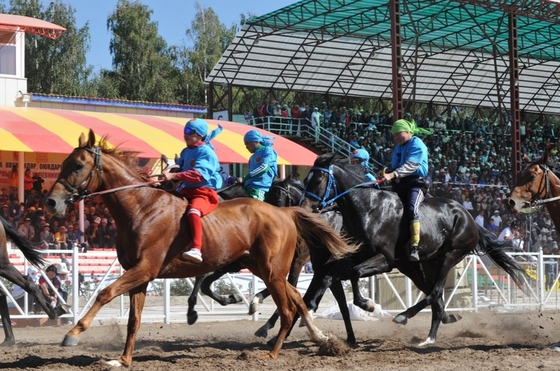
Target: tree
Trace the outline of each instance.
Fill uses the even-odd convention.
[[[183,89],[188,88],[184,97],[191,103],[202,105],[206,105],[206,91],[205,80],[208,75],[235,36],[238,27],[234,25],[228,28],[220,22],[218,17],[212,8],[205,8],[197,1],[195,4],[196,13],[194,19],[191,23],[191,28],[185,31],[187,38],[192,41],[192,47],[186,47],[181,50],[180,59],[180,63],[184,72],[181,87]]]
[[[179,73],[173,63],[176,58],[173,49],[169,49],[164,39],[158,35],[158,23],[150,21],[153,11],[143,4],[126,0],[119,0],[115,10],[107,19],[107,29],[113,33],[109,48],[112,55],[113,72],[102,71],[100,79],[103,87],[115,87],[119,98],[157,102],[177,102],[176,93]],[[111,84],[103,79],[113,80]]]
[[[90,36],[88,23],[80,29],[76,28],[75,10],[72,6],[64,4],[59,0],[51,1],[44,10],[39,0],[11,0],[9,13],[27,16],[48,21],[66,28],[66,32],[57,40],[53,40],[36,35],[26,34],[25,74],[28,79],[28,91],[49,94],[78,95],[88,95],[91,91],[91,86],[88,82],[93,70],[86,62],[86,54],[89,49]]]

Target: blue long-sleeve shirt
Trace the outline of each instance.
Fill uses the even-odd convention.
[[[260,145],[252,155],[249,160],[248,168],[249,172],[245,178],[244,183],[246,188],[261,190],[268,192],[275,176],[277,176],[277,158],[278,156],[275,150],[270,146]]]
[[[201,175],[203,181],[197,182],[183,182],[181,187],[190,188],[206,187],[216,190],[222,187],[223,181],[222,177],[220,175],[220,165],[217,156],[214,151],[210,146],[204,144],[191,148],[187,147],[183,149],[177,162],[182,171],[195,170]]]

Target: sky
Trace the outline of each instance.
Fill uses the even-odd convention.
[[[61,0],[65,3],[72,5],[76,10],[75,14],[77,27],[82,28],[88,20],[91,35],[90,50],[87,55],[87,63],[93,66],[97,73],[101,68],[111,69],[111,56],[109,52],[109,44],[111,36],[106,27],[107,18],[116,8],[117,0]],[[145,4],[153,11],[151,20],[158,23],[159,34],[165,39],[168,45],[179,45],[186,44],[186,38],[185,31],[190,28],[195,14],[195,6],[196,0],[141,0],[141,3]],[[228,27],[239,22],[240,14],[246,14],[250,13],[259,16],[266,14],[297,2],[297,0],[198,0],[204,8],[212,8],[218,16],[221,23]],[[46,3],[49,0],[42,0]]]

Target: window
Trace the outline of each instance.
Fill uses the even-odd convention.
[[[7,31],[0,31],[0,74],[11,75],[16,75],[16,52],[15,37],[15,33]]]

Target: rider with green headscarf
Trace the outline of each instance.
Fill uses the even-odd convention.
[[[411,261],[419,261],[420,259],[418,248],[420,240],[420,223],[419,206],[424,198],[423,190],[426,186],[424,179],[428,172],[428,151],[426,146],[420,138],[414,135],[420,132],[427,132],[416,127],[415,123],[404,119],[400,119],[395,122],[392,128],[392,132],[395,143],[391,166],[383,175],[386,181],[392,181],[393,190],[397,192],[403,203],[406,212],[410,222],[410,231],[411,235],[410,244],[410,255],[409,257]]]

